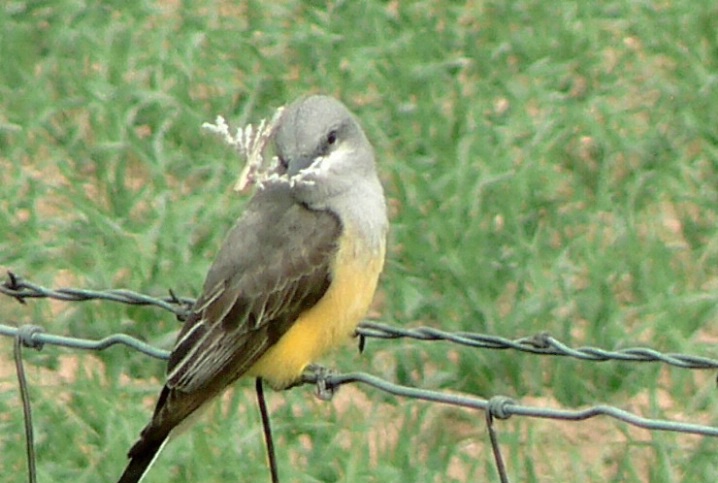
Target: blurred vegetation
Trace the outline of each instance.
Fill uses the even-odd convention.
[[[409,326],[425,325],[519,337],[547,331],[569,344],[615,348],[644,345],[665,351],[715,356],[718,329],[718,4],[710,0],[584,2],[577,0],[363,2],[259,1],[7,1],[0,9],[0,266],[43,285],[130,289],[160,296],[171,290],[194,297],[225,232],[242,210],[243,201],[230,191],[240,165],[236,155],[199,127],[220,113],[236,125],[255,122],[300,95],[318,91],[340,97],[361,120],[376,149],[392,213],[391,249],[374,313],[383,321]],[[396,399],[362,388],[346,388],[333,404],[321,404],[303,389],[271,395],[283,482],[497,481],[481,415]],[[405,384],[491,396],[499,394],[555,408],[610,403],[651,416],[717,424],[713,377],[654,365],[599,364],[403,341],[370,342],[362,358],[349,348],[326,362],[341,370],[364,370]],[[95,355],[48,347],[38,354],[28,350],[40,481],[115,481],[125,463],[124,455],[146,421],[163,376],[163,364],[119,347]],[[713,481],[718,470],[716,441],[638,431],[605,420],[565,424],[515,418],[499,426],[513,481]],[[146,481],[268,481],[262,438],[250,386],[244,382],[228,395],[195,427],[165,450]],[[24,306],[0,299],[3,321],[39,323],[51,332],[93,338],[121,331],[167,347],[179,324],[165,312],[105,303],[64,304],[39,300]],[[7,482],[26,481],[22,421],[10,358],[10,340],[0,341],[0,473]]]

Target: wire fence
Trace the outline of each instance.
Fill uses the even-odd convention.
[[[585,409],[571,410],[524,405],[506,396],[495,396],[488,400],[470,395],[429,390],[396,384],[366,373],[354,372],[343,374],[328,374],[306,373],[302,382],[332,389],[345,384],[360,383],[396,396],[484,411],[498,474],[502,482],[509,482],[492,419],[507,419],[512,416],[519,416],[568,421],[579,421],[601,416],[606,416],[633,426],[653,431],[669,431],[703,436],[718,437],[718,427],[667,420],[646,418],[610,405],[596,405]],[[412,339],[420,341],[444,341],[469,347],[498,350],[511,350],[538,355],[568,357],[589,361],[653,362],[685,369],[718,370],[718,360],[685,354],[665,353],[641,347],[611,351],[593,347],[571,348],[546,333],[512,340],[496,336],[467,332],[450,332],[427,327],[406,329],[380,323],[364,321],[356,331],[361,338],[394,339]],[[117,345],[122,345],[154,358],[167,359],[169,352],[124,334],[114,334],[98,340],[62,336],[46,333],[40,326],[26,325],[18,327],[0,323],[0,335],[15,338],[14,354],[25,418],[28,463],[30,481],[34,482],[35,464],[30,405],[21,354],[22,346],[40,350],[45,344],[75,349],[98,351]],[[50,289],[26,281],[9,272],[7,281],[0,285],[0,292],[24,304],[29,299],[48,298],[72,302],[100,300],[136,305],[158,307],[171,312],[180,320],[184,319],[193,303],[194,299],[178,297],[172,293],[167,298],[157,298],[126,290],[112,290],[98,291],[72,288]]]

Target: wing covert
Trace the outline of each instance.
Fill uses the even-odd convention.
[[[243,215],[229,232],[208,274],[203,291],[180,333],[169,360],[167,389],[190,392],[209,386],[226,386],[247,371],[289,328],[303,311],[315,305],[331,284],[331,265],[341,231],[339,219],[332,212],[311,210],[293,200],[289,186],[278,184],[267,186],[253,197]]]

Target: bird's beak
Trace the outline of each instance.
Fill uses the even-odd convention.
[[[298,174],[298,173],[311,166],[318,158],[309,156],[302,156],[289,161],[287,171],[288,176],[292,177]]]

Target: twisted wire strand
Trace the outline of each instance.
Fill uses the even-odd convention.
[[[572,348],[545,332],[513,340],[498,336],[467,332],[450,332],[430,327],[404,328],[372,321],[364,321],[359,326],[357,334],[367,338],[390,339],[406,338],[423,341],[444,341],[470,347],[500,350],[514,350],[531,354],[561,356],[590,361],[659,362],[676,367],[690,369],[718,369],[718,360],[700,356],[672,353],[663,353],[646,347],[638,347],[610,350],[593,347]],[[172,313],[182,320],[194,302],[192,298],[178,297],[171,292],[169,297],[158,298],[127,290],[113,290],[97,291],[85,289],[67,288],[53,290],[28,282],[9,272],[7,281],[0,285],[0,292],[23,303],[26,299],[47,298],[69,301],[105,300],[127,304],[159,307]],[[124,344],[150,355],[156,350],[147,345],[139,347],[132,342],[125,341],[123,334],[117,334],[95,342],[100,345],[97,349],[104,349],[106,344]]]

